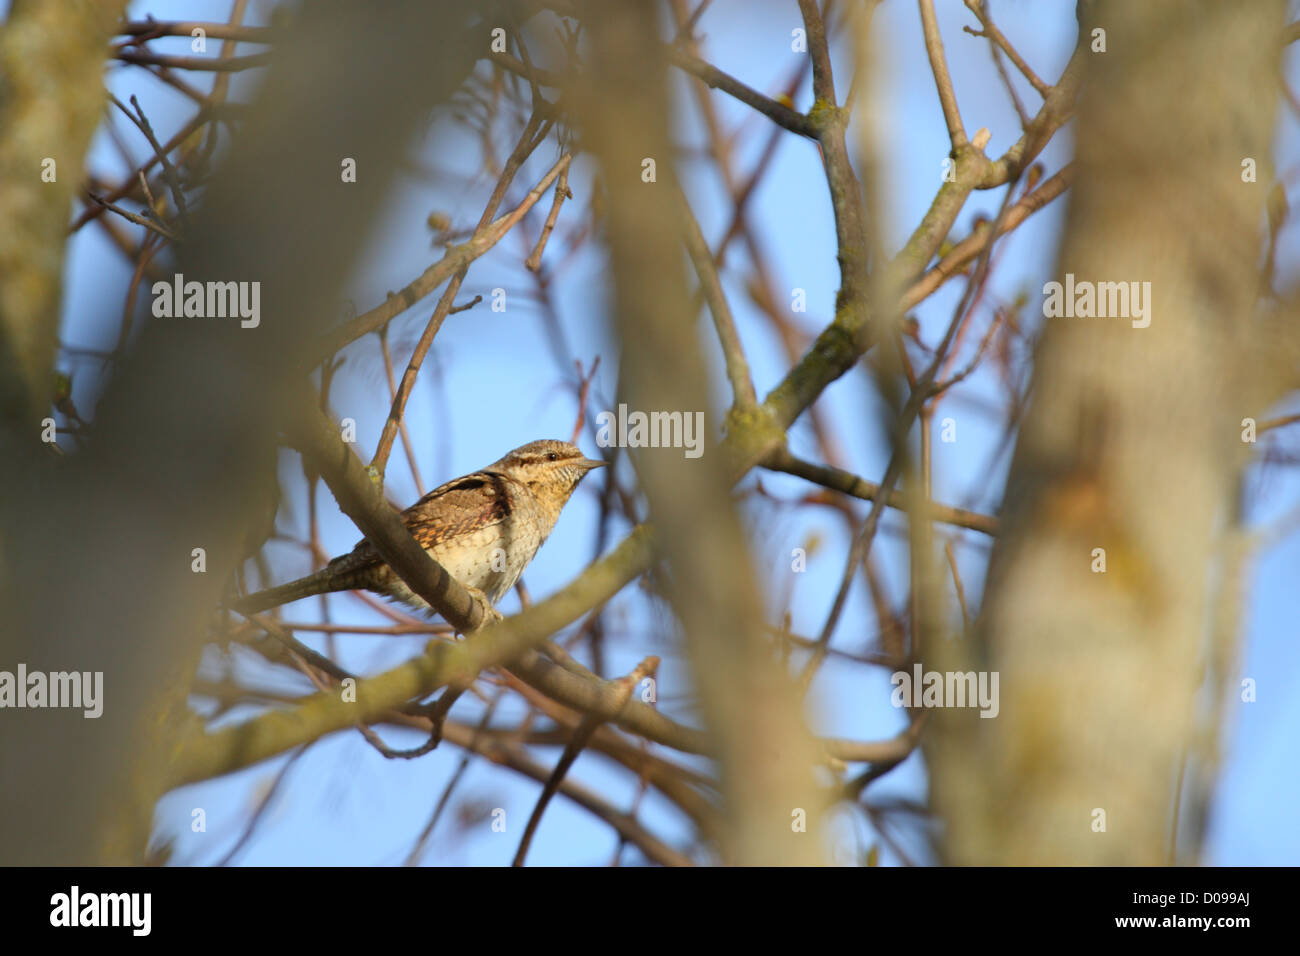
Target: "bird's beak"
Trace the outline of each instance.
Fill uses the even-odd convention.
[[[606,462],[600,460],[586,459],[584,458],[581,463],[584,467],[585,471],[584,472],[593,470],[605,466]]]

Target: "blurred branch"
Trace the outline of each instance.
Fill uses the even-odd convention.
[[[4,94],[0,99],[0,217],[6,225],[0,232],[0,457],[16,464],[26,458],[17,448],[36,445],[41,420],[49,408],[56,346],[67,214],[106,95],[101,81],[103,54],[113,23],[126,7],[125,1],[88,4],[51,0],[13,6],[0,29],[0,74],[4,79]]]
[[[770,652],[748,541],[730,492],[737,464],[729,451],[703,455],[698,461],[651,450],[633,450],[632,459],[649,502],[658,547],[670,570],[666,592],[686,639],[704,723],[714,744],[724,808],[719,843],[723,859],[733,863],[812,864],[821,860],[821,846],[796,825],[802,817],[819,827],[827,794],[815,785],[812,769],[819,757],[788,673]],[[682,262],[665,49],[657,38],[657,11],[649,5],[584,3],[591,41],[590,76],[578,98],[586,143],[601,165],[609,196],[606,235],[615,291],[611,319],[621,341],[619,396],[635,409],[709,409],[708,373],[699,348]],[[646,168],[646,158],[657,159],[657,178],[646,181],[632,172]]]
[[[1233,591],[1233,569],[1223,553],[1224,521],[1237,499],[1240,473],[1250,447],[1239,439],[1243,397],[1255,387],[1259,283],[1266,188],[1243,189],[1235,169],[1241,157],[1273,155],[1283,2],[1259,3],[1250,14],[1212,4],[1192,19],[1178,0],[1100,0],[1080,6],[1080,37],[1103,25],[1110,46],[1105,56],[1074,57],[1066,75],[1086,61],[1087,81],[1075,138],[1079,174],[1054,274],[1141,281],[1147,309],[1135,304],[1114,319],[1046,319],[1034,349],[1032,399],[1020,425],[979,616],[969,637],[930,645],[925,664],[938,671],[981,669],[1000,676],[998,720],[983,720],[973,710],[936,709],[925,744],[935,808],[944,818],[943,859],[953,863],[1154,865],[1169,861],[1169,829],[1181,756],[1206,702],[1226,698],[1225,676],[1206,668],[1206,633],[1223,630],[1206,595]],[[1199,844],[1207,814],[1188,812],[1182,830]],[[1295,328],[1268,343],[1272,349],[1294,349]],[[1205,806],[1211,795],[1204,782],[1187,805]],[[1233,137],[1218,135],[1223,116],[1233,117]]]

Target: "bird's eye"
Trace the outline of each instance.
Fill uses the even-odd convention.
[[[555,461],[559,459],[557,453],[552,452],[547,454],[547,461]]]

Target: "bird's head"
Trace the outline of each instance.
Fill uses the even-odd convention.
[[[559,495],[561,504],[570,496],[581,480],[589,471],[604,466],[605,462],[586,458],[578,447],[568,442],[546,439],[531,442],[513,450],[485,469],[526,485],[540,495]]]

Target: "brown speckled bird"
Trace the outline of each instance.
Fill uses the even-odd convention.
[[[605,462],[587,459],[575,445],[557,440],[538,440],[519,447],[487,467],[439,486],[401,513],[402,520],[418,543],[479,601],[490,615],[496,602],[510,590],[552,530],[561,511],[584,476]],[[251,594],[232,604],[240,613],[251,614],[317,594],[364,588],[430,612],[429,605],[409,588],[364,538],[350,553],[334,558],[322,569],[298,580]]]

